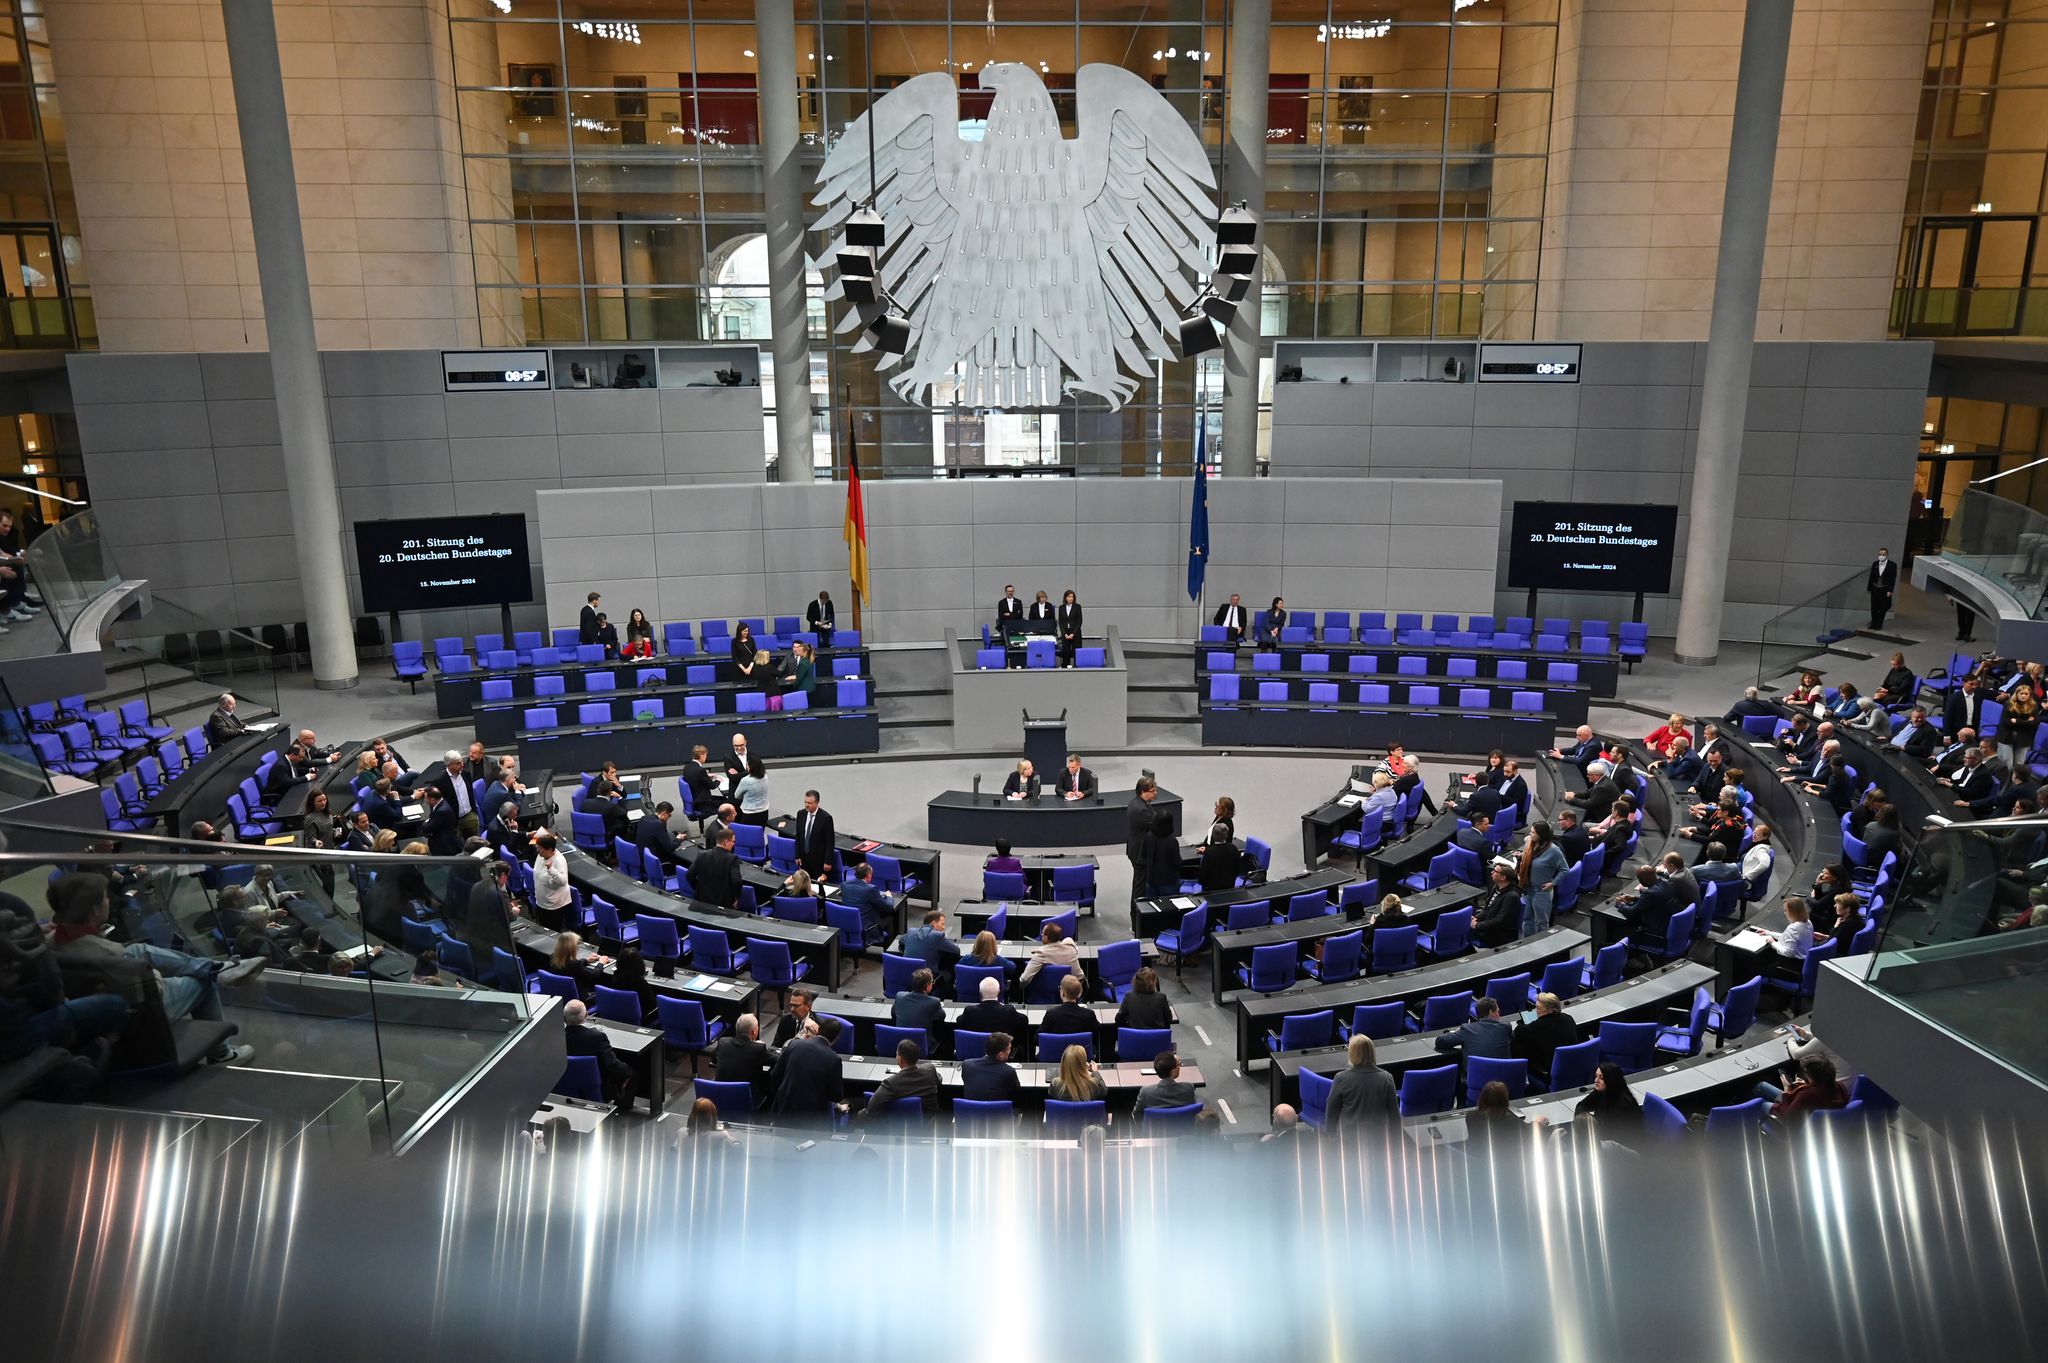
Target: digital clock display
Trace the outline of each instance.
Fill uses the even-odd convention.
[[[545,389],[551,385],[548,352],[528,350],[510,351],[443,352],[444,391]]]

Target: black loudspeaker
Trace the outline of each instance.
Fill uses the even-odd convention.
[[[872,277],[876,271],[876,256],[873,248],[849,246],[838,251],[835,256],[835,264],[842,278],[853,276]]]
[[[1220,274],[1251,276],[1256,273],[1259,265],[1259,254],[1254,245],[1247,243],[1222,246],[1219,255],[1218,270]]]
[[[1214,324],[1207,315],[1199,313],[1193,316],[1181,318],[1179,325],[1179,350],[1184,359],[1221,347],[1221,339]]]
[[[1245,207],[1233,207],[1222,213],[1217,223],[1216,236],[1220,246],[1252,246],[1255,242],[1258,224],[1256,219]]]
[[[882,313],[869,324],[868,333],[877,349],[886,353],[900,355],[906,353],[910,339],[910,326],[907,319],[891,313]]]
[[[1228,274],[1218,273],[1212,277],[1211,288],[1217,295],[1233,303],[1242,301],[1249,289],[1251,280],[1249,274]]]
[[[884,222],[880,215],[871,210],[865,209],[856,211],[849,216],[844,225],[845,240],[849,246],[880,249],[885,243]]]
[[[870,276],[842,274],[840,280],[843,297],[849,302],[857,306],[868,306],[881,302],[875,279]]]
[[[1200,304],[1201,310],[1219,326],[1225,328],[1229,327],[1234,320],[1237,310],[1236,302],[1211,294],[1204,296]]]

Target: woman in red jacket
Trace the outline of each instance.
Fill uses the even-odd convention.
[[[1683,714],[1672,713],[1664,725],[1652,731],[1644,740],[1646,746],[1655,750],[1661,758],[1670,758],[1673,741],[1682,737],[1690,740],[1690,725]]]

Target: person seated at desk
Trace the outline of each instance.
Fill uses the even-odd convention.
[[[1403,798],[1423,785],[1419,762],[1406,754],[1405,745],[1397,741],[1389,745],[1387,756],[1381,762],[1378,769],[1387,773],[1392,781],[1395,794]],[[1434,818],[1440,809],[1423,788],[1421,792],[1421,808]]]
[[[1649,733],[1644,740],[1644,745],[1667,760],[1671,755],[1671,746],[1675,740],[1683,737],[1689,740],[1690,726],[1683,714],[1671,713],[1664,724]]]
[[[828,590],[821,590],[815,599],[807,605],[805,615],[806,629],[816,634],[820,647],[831,648],[836,622],[835,608]]]
[[[236,715],[237,701],[232,692],[223,692],[219,698],[216,708],[205,722],[205,733],[210,747],[218,747],[247,732],[247,725]]]
[[[707,903],[729,908],[736,907],[743,878],[741,864],[734,851],[736,836],[730,826],[720,827],[716,845],[696,857],[690,868],[690,881],[697,898]]]
[[[998,1029],[988,1035],[983,1055],[966,1059],[961,1066],[962,1096],[969,1101],[1008,1101],[1016,1104],[1021,1098],[1021,1082],[1015,1068],[1008,1063],[1016,1034]]]
[[[395,798],[396,793],[389,778],[379,777],[369,788],[358,795],[357,811],[365,815],[373,826],[379,830],[395,832],[407,822]]]
[[[1848,952],[1856,936],[1867,924],[1860,897],[1854,893],[1846,891],[1834,896],[1831,901],[1815,900],[1816,904],[1827,903],[1829,919],[1816,934],[1816,940],[1831,940],[1837,942],[1839,954]]]
[[[1488,813],[1480,810],[1474,810],[1469,813],[1470,824],[1457,830],[1452,839],[1454,845],[1474,853],[1484,858],[1490,856],[1494,850],[1489,836],[1492,820]]]
[[[1578,767],[1584,772],[1588,765],[1600,756],[1602,748],[1591,726],[1582,724],[1576,728],[1573,745],[1565,747],[1554,747],[1548,751],[1548,756]]]
[[[1789,896],[1782,902],[1787,921],[1785,929],[1774,932],[1765,930],[1773,951],[1773,957],[1767,964],[1766,973],[1777,977],[1796,980],[1802,975],[1805,957],[1814,945],[1815,937],[1806,900],[1799,896]]]
[[[899,954],[920,959],[933,973],[940,986],[950,992],[953,968],[960,958],[960,946],[947,933],[947,915],[943,909],[934,908],[924,915],[922,925],[904,934],[899,945]]]
[[[964,1007],[955,1025],[957,1031],[988,1033],[1005,1032],[1012,1036],[1024,1035],[1027,1025],[1024,1012],[1002,1001],[1003,983],[992,976],[985,976],[978,982],[978,1001]],[[1094,1025],[1091,1017],[1090,1030]]]
[[[1847,721],[1848,727],[1868,735],[1874,739],[1889,740],[1893,732],[1893,719],[1889,711],[1870,697],[1863,697],[1858,700],[1858,712]]]
[[[1648,769],[1652,772],[1662,772],[1676,785],[1681,788],[1689,786],[1700,774],[1704,768],[1704,763],[1698,754],[1693,751],[1691,741],[1686,735],[1679,735],[1673,739],[1669,747],[1669,755],[1665,760],[1651,763]]]
[[[1005,982],[1014,977],[1020,968],[1016,961],[1001,955],[1000,944],[993,932],[985,929],[976,935],[963,959],[964,963],[980,967],[1001,967],[1005,972]],[[970,1030],[988,1030],[980,1027],[971,1027]]]
[[[1154,897],[1178,895],[1182,883],[1180,848],[1173,826],[1173,814],[1166,810],[1154,811],[1151,830],[1145,839],[1143,851],[1148,896]]]
[[[1909,757],[1925,762],[1941,743],[1941,733],[1929,722],[1927,709],[1917,706],[1909,711],[1906,732],[1902,739],[1896,732],[1891,743]]]
[[[517,804],[508,801],[501,805],[481,835],[494,847],[523,859],[532,837],[521,826]]]
[[[1491,868],[1488,886],[1474,905],[1473,938],[1486,947],[1504,946],[1515,939],[1520,929],[1522,907],[1520,893],[1514,886],[1512,870],[1507,864],[1496,862]]]
[[[1041,1034],[1093,1033],[1097,1024],[1095,1014],[1080,1002],[1085,991],[1084,982],[1077,971],[1070,971],[1060,982],[1060,1002],[1046,1009],[1042,1017],[1039,1030]]]
[[[1740,864],[1729,861],[1729,851],[1725,842],[1713,841],[1706,845],[1700,858],[1691,868],[1694,879],[1701,884],[1742,880],[1742,869]]]
[[[635,607],[629,614],[624,642],[620,649],[621,658],[644,659],[651,658],[654,653],[654,638],[651,624],[642,609]]]
[[[1080,952],[1078,946],[1066,937],[1063,929],[1057,922],[1047,921],[1042,928],[1039,943],[1034,947],[1020,977],[1020,984],[1027,986],[1046,965],[1067,966],[1069,979],[1078,976]]]
[[[318,772],[299,745],[295,743],[288,747],[282,757],[272,763],[260,790],[266,800],[273,800],[284,795],[294,784],[313,780]]]
[[[596,954],[580,956],[583,940],[578,933],[571,931],[558,932],[546,969],[552,973],[568,977],[574,981],[579,993],[587,999],[600,979],[602,966],[608,963],[608,958]]]
[[[1394,790],[1394,780],[1385,770],[1374,772],[1371,781],[1372,791],[1361,807],[1368,813],[1376,810],[1380,812],[1383,821],[1391,817],[1391,812],[1400,804],[1400,798]]]
[[[1824,697],[1821,675],[1817,672],[1808,670],[1802,672],[1798,684],[1786,692],[1781,699],[1785,705],[1796,709],[1810,707]]]
[[[1560,998],[1552,993],[1540,993],[1534,996],[1534,1016],[1519,1022],[1513,1028],[1510,1055],[1529,1061],[1531,1077],[1547,1082],[1556,1051],[1559,1047],[1577,1044],[1580,1039],[1577,1025],[1563,1009]]]
[[[1383,897],[1370,923],[1370,927],[1374,930],[1404,926],[1410,922],[1404,903],[1397,894],[1389,894]]]
[[[1026,631],[1035,635],[1051,635],[1054,630],[1055,613],[1046,591],[1040,590],[1035,593],[1033,601],[1026,610]]]
[[[1655,866],[1645,864],[1635,867],[1637,890],[1632,894],[1619,897],[1614,901],[1632,931],[1644,930],[1661,942],[1671,917],[1682,908],[1676,888],[1661,878]]]
[[[841,902],[856,908],[860,913],[864,939],[869,946],[884,943],[890,934],[889,920],[894,906],[893,896],[872,884],[873,868],[864,862],[850,866],[848,879],[840,886],[839,895]]]
[[[588,1007],[580,1000],[571,1000],[564,1007],[565,1046],[569,1057],[594,1057],[598,1062],[606,1099],[621,1113],[631,1113],[634,1108],[634,1090],[636,1077],[633,1068],[617,1056],[603,1030],[588,1023]]]
[[[759,1038],[759,1020],[755,1014],[747,1013],[735,1019],[734,1030],[720,1041],[713,1052],[716,1082],[727,1083],[745,1082],[753,1089],[755,1108],[763,1106],[769,1094],[768,1079],[771,1063],[768,1047]]]
[[[1094,773],[1083,765],[1078,755],[1070,753],[1066,758],[1064,772],[1059,779],[1059,792],[1064,799],[1075,800],[1091,797],[1097,794],[1097,779]]]
[[[845,1109],[841,1058],[834,1046],[843,1028],[839,1018],[822,1014],[807,1018],[803,1030],[784,1045],[769,1078],[775,1121],[793,1126],[829,1126],[834,1112]]]
[[[1010,841],[1001,837],[995,841],[993,853],[985,859],[983,870],[987,872],[1023,874],[1023,862],[1012,854]]]
[[[617,659],[620,655],[620,643],[616,627],[610,622],[607,614],[600,612],[597,617],[596,636],[593,642],[601,646],[607,659]]]
[[[898,993],[892,1004],[891,1021],[895,1026],[924,1028],[936,1051],[945,1019],[944,1005],[932,992],[936,977],[929,968],[920,968],[912,973],[909,988]]]
[[[895,1102],[908,1098],[920,1099],[924,1118],[935,1118],[939,1113],[940,1080],[936,1068],[922,1059],[922,1050],[914,1040],[904,1039],[897,1044],[895,1052],[898,1068],[877,1087],[860,1116],[864,1120],[886,1114]]]
[[[628,830],[628,819],[624,805],[624,790],[615,761],[606,760],[583,793],[583,811],[599,813],[604,820],[608,838],[623,838]],[[500,810],[487,808],[482,812],[488,816],[495,816]]]
[[[997,603],[995,625],[998,634],[1007,638],[1024,633],[1025,605],[1016,595],[1014,586],[1006,584],[1003,597]]]
[[[1288,617],[1283,598],[1275,596],[1268,610],[1258,620],[1255,633],[1256,642],[1262,646],[1277,647],[1280,641],[1281,631],[1285,628]]]
[[[659,859],[664,869],[672,871],[680,856],[680,850],[677,840],[668,825],[674,811],[673,806],[669,801],[661,801],[655,805],[652,811],[643,815],[635,828],[636,845],[645,853],[651,853]]]
[[[1106,1085],[1100,1077],[1096,1063],[1090,1059],[1082,1046],[1077,1044],[1066,1047],[1061,1057],[1057,1072],[1047,1088],[1050,1099],[1069,1102],[1100,1101],[1106,1099]]]
[[[1489,995],[1476,1000],[1472,1020],[1453,1030],[1438,1036],[1434,1043],[1435,1051],[1454,1056],[1493,1058],[1511,1058],[1514,1035],[1508,1024],[1501,1020],[1499,1003]]]
[[[1219,606],[1211,623],[1224,630],[1227,641],[1233,645],[1241,644],[1250,627],[1250,616],[1247,608],[1243,606],[1239,594],[1232,593],[1225,605]]]
[[[1584,828],[1578,813],[1570,808],[1558,811],[1554,821],[1554,836],[1558,846],[1564,853],[1569,863],[1577,864],[1591,848],[1591,838]]]
[[[1847,1106],[1850,1100],[1847,1088],[1839,1082],[1833,1061],[1825,1055],[1807,1055],[1799,1060],[1796,1075],[1790,1068],[1780,1071],[1783,1086],[1764,1081],[1756,1083],[1753,1094],[1770,1104],[1769,1114],[1773,1120],[1794,1128],[1803,1123],[1808,1113],[1817,1110],[1839,1109]]]
[[[1158,974],[1150,967],[1141,967],[1134,977],[1132,989],[1120,1003],[1116,1017],[1116,1026],[1141,1029],[1166,1029],[1172,1027],[1174,1019],[1171,1003],[1161,990]]]
[[[1207,894],[1233,887],[1243,866],[1244,854],[1234,841],[1234,800],[1228,796],[1220,796],[1215,803],[1211,827],[1197,851],[1199,858],[1199,881],[1203,893]]]
[[[1519,760],[1512,758],[1505,760],[1503,778],[1498,788],[1502,808],[1514,807],[1520,812],[1528,809],[1529,793],[1526,779],[1520,773]]]
[[[1055,611],[1055,633],[1058,640],[1058,655],[1062,665],[1072,666],[1083,636],[1083,611],[1074,589],[1067,589]]]
[[[1844,758],[1837,752],[1828,759],[1825,780],[1803,782],[1804,788],[1810,793],[1825,798],[1838,817],[1848,811],[1855,799],[1855,789]]]
[[[1174,1052],[1167,1050],[1159,1053],[1152,1064],[1157,1081],[1142,1087],[1135,1101],[1134,1112],[1141,1114],[1149,1109],[1184,1107],[1200,1101],[1200,1096],[1194,1087],[1180,1080],[1181,1063]]]
[[[1606,761],[1597,759],[1587,765],[1585,772],[1590,786],[1583,792],[1567,792],[1562,796],[1565,801],[1580,806],[1588,823],[1599,823],[1610,816],[1614,802],[1621,796],[1620,788],[1611,775],[1611,768]]]
[[[1018,761],[1016,768],[1006,779],[1002,793],[1005,799],[1036,799],[1040,793],[1040,781],[1033,769],[1032,763],[1028,759]]]
[[[1482,768],[1472,776],[1472,785],[1474,789],[1497,788],[1505,778],[1505,757],[1501,749],[1495,748],[1490,751]]]

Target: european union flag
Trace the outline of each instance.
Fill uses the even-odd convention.
[[[1190,518],[1190,536],[1187,585],[1191,600],[1200,600],[1205,580],[1207,559],[1210,551],[1205,449],[1206,427],[1206,410],[1198,410],[1192,504]]]

